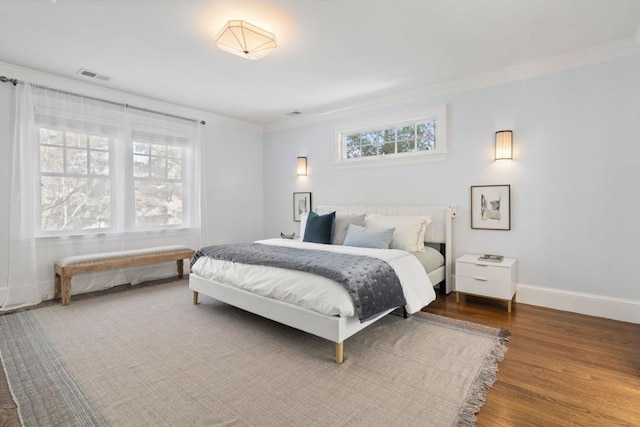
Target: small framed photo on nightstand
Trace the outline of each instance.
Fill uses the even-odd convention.
[[[295,222],[300,222],[302,214],[309,213],[311,210],[311,192],[293,192],[293,218]]]
[[[471,229],[478,229],[501,230],[510,230],[511,226],[510,215],[511,211],[510,206],[510,185],[487,185],[485,186],[471,186]]]

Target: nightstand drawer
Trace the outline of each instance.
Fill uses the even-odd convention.
[[[512,281],[512,274],[513,270],[509,268],[505,268],[491,265],[481,264],[475,264],[463,262],[456,262],[456,276],[461,276],[471,278],[479,278],[491,281],[510,282]]]
[[[508,281],[484,280],[481,278],[467,277],[456,275],[456,291],[484,296],[510,300],[513,296],[515,292],[515,284]]]

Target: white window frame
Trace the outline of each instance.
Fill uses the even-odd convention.
[[[42,214],[41,185],[37,185],[36,196],[36,208],[38,217],[35,232],[36,237],[41,238],[65,236],[129,234],[144,232],[167,232],[173,230],[180,230],[197,228],[200,224],[194,224],[193,219],[194,202],[188,189],[190,184],[188,176],[189,168],[193,166],[188,159],[195,159],[195,154],[189,152],[195,151],[195,144],[194,135],[187,131],[168,130],[161,127],[150,125],[140,125],[140,121],[129,121],[118,128],[117,135],[100,135],[109,138],[109,174],[103,177],[110,181],[110,227],[87,229],[52,230],[42,230]],[[134,189],[136,178],[133,172],[133,128],[146,128],[153,133],[177,139],[183,139],[188,142],[181,148],[181,180],[183,191],[182,223],[159,226],[135,226],[135,213]],[[74,177],[78,175],[66,173],[50,173],[41,171],[40,154],[40,137],[37,136],[37,165],[34,170],[36,182],[40,184],[41,176],[50,176]],[[35,125],[34,133],[39,135],[39,128],[45,128],[63,132],[74,132],[91,134],[85,130],[64,125],[58,125],[42,122]],[[118,176],[118,170],[123,171],[125,176]],[[116,166],[116,162],[123,166],[119,170]],[[77,119],[88,122],[92,120]],[[89,178],[91,174],[82,176]]]
[[[193,138],[186,132],[170,131],[161,129],[157,127],[142,125],[135,123],[132,127],[130,134],[130,142],[128,145],[129,152],[128,159],[129,163],[127,173],[128,202],[125,210],[127,213],[127,228],[134,231],[162,231],[176,229],[192,228],[191,219],[191,211],[193,203],[188,190],[189,186],[188,178],[189,168],[194,166],[188,163],[189,156],[187,150],[195,150]],[[135,225],[135,219],[136,215],[135,210],[135,183],[138,181],[145,181],[179,183],[182,185],[182,222],[179,224],[167,224],[162,226],[150,225]],[[135,142],[139,142],[151,144],[179,147],[181,152],[180,160],[181,162],[181,172],[180,179],[156,178],[148,177],[144,178],[135,176],[133,161]],[[144,131],[148,133],[166,137],[177,140],[185,140],[186,144],[171,144],[165,143],[159,140],[155,141],[151,139],[144,141],[137,141],[133,134],[133,128],[139,131]],[[165,155],[164,158],[166,161],[169,157]]]
[[[91,177],[101,178],[109,181],[110,188],[110,192],[113,192],[115,183],[113,172],[114,168],[114,157],[113,152],[114,140],[113,136],[91,133],[81,129],[75,129],[71,127],[42,124],[36,124],[36,133],[38,134],[37,167],[37,173],[36,182],[40,184],[42,177],[79,178],[89,179]],[[49,129],[65,133],[81,133],[88,136],[93,135],[108,138],[108,150],[94,150],[107,152],[109,156],[109,174],[105,175],[94,175],[90,173],[90,160],[89,153],[91,149],[87,140],[87,165],[88,169],[87,174],[76,174],[67,172],[66,161],[66,155],[68,148],[65,134],[65,140],[62,147],[64,168],[63,172],[43,172],[41,168],[41,152],[40,129]],[[78,230],[79,229],[59,230],[43,230],[42,225],[42,186],[38,184],[36,194],[37,217],[38,219],[37,227],[35,231],[36,236],[42,237],[68,235],[77,235],[80,231],[84,234],[101,234],[113,232],[116,212],[114,208],[113,198],[110,196],[109,211],[110,218],[108,227],[94,228]]]
[[[448,154],[447,138],[446,105],[442,104],[436,106],[375,117],[348,123],[334,127],[334,167],[341,168],[372,167],[384,165],[444,161]],[[418,124],[426,122],[435,122],[435,136],[436,146],[434,150],[417,151],[384,155],[369,156],[354,158],[346,158],[346,137],[350,134],[382,130],[392,127],[397,127],[410,124]]]

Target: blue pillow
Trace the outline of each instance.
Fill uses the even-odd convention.
[[[303,240],[305,242],[309,242],[326,244],[330,244],[335,216],[335,212],[324,215],[319,215],[312,211],[308,215]]]
[[[389,249],[391,245],[395,228],[384,229],[380,228],[371,228],[361,227],[353,224],[349,224],[346,236],[343,245],[368,248]]]

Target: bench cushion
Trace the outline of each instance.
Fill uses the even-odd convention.
[[[192,249],[182,245],[171,245],[169,246],[154,247],[141,249],[89,254],[65,257],[56,262],[59,266],[64,267],[74,265],[123,258],[150,255],[154,254],[175,252],[184,251],[192,251]]]

